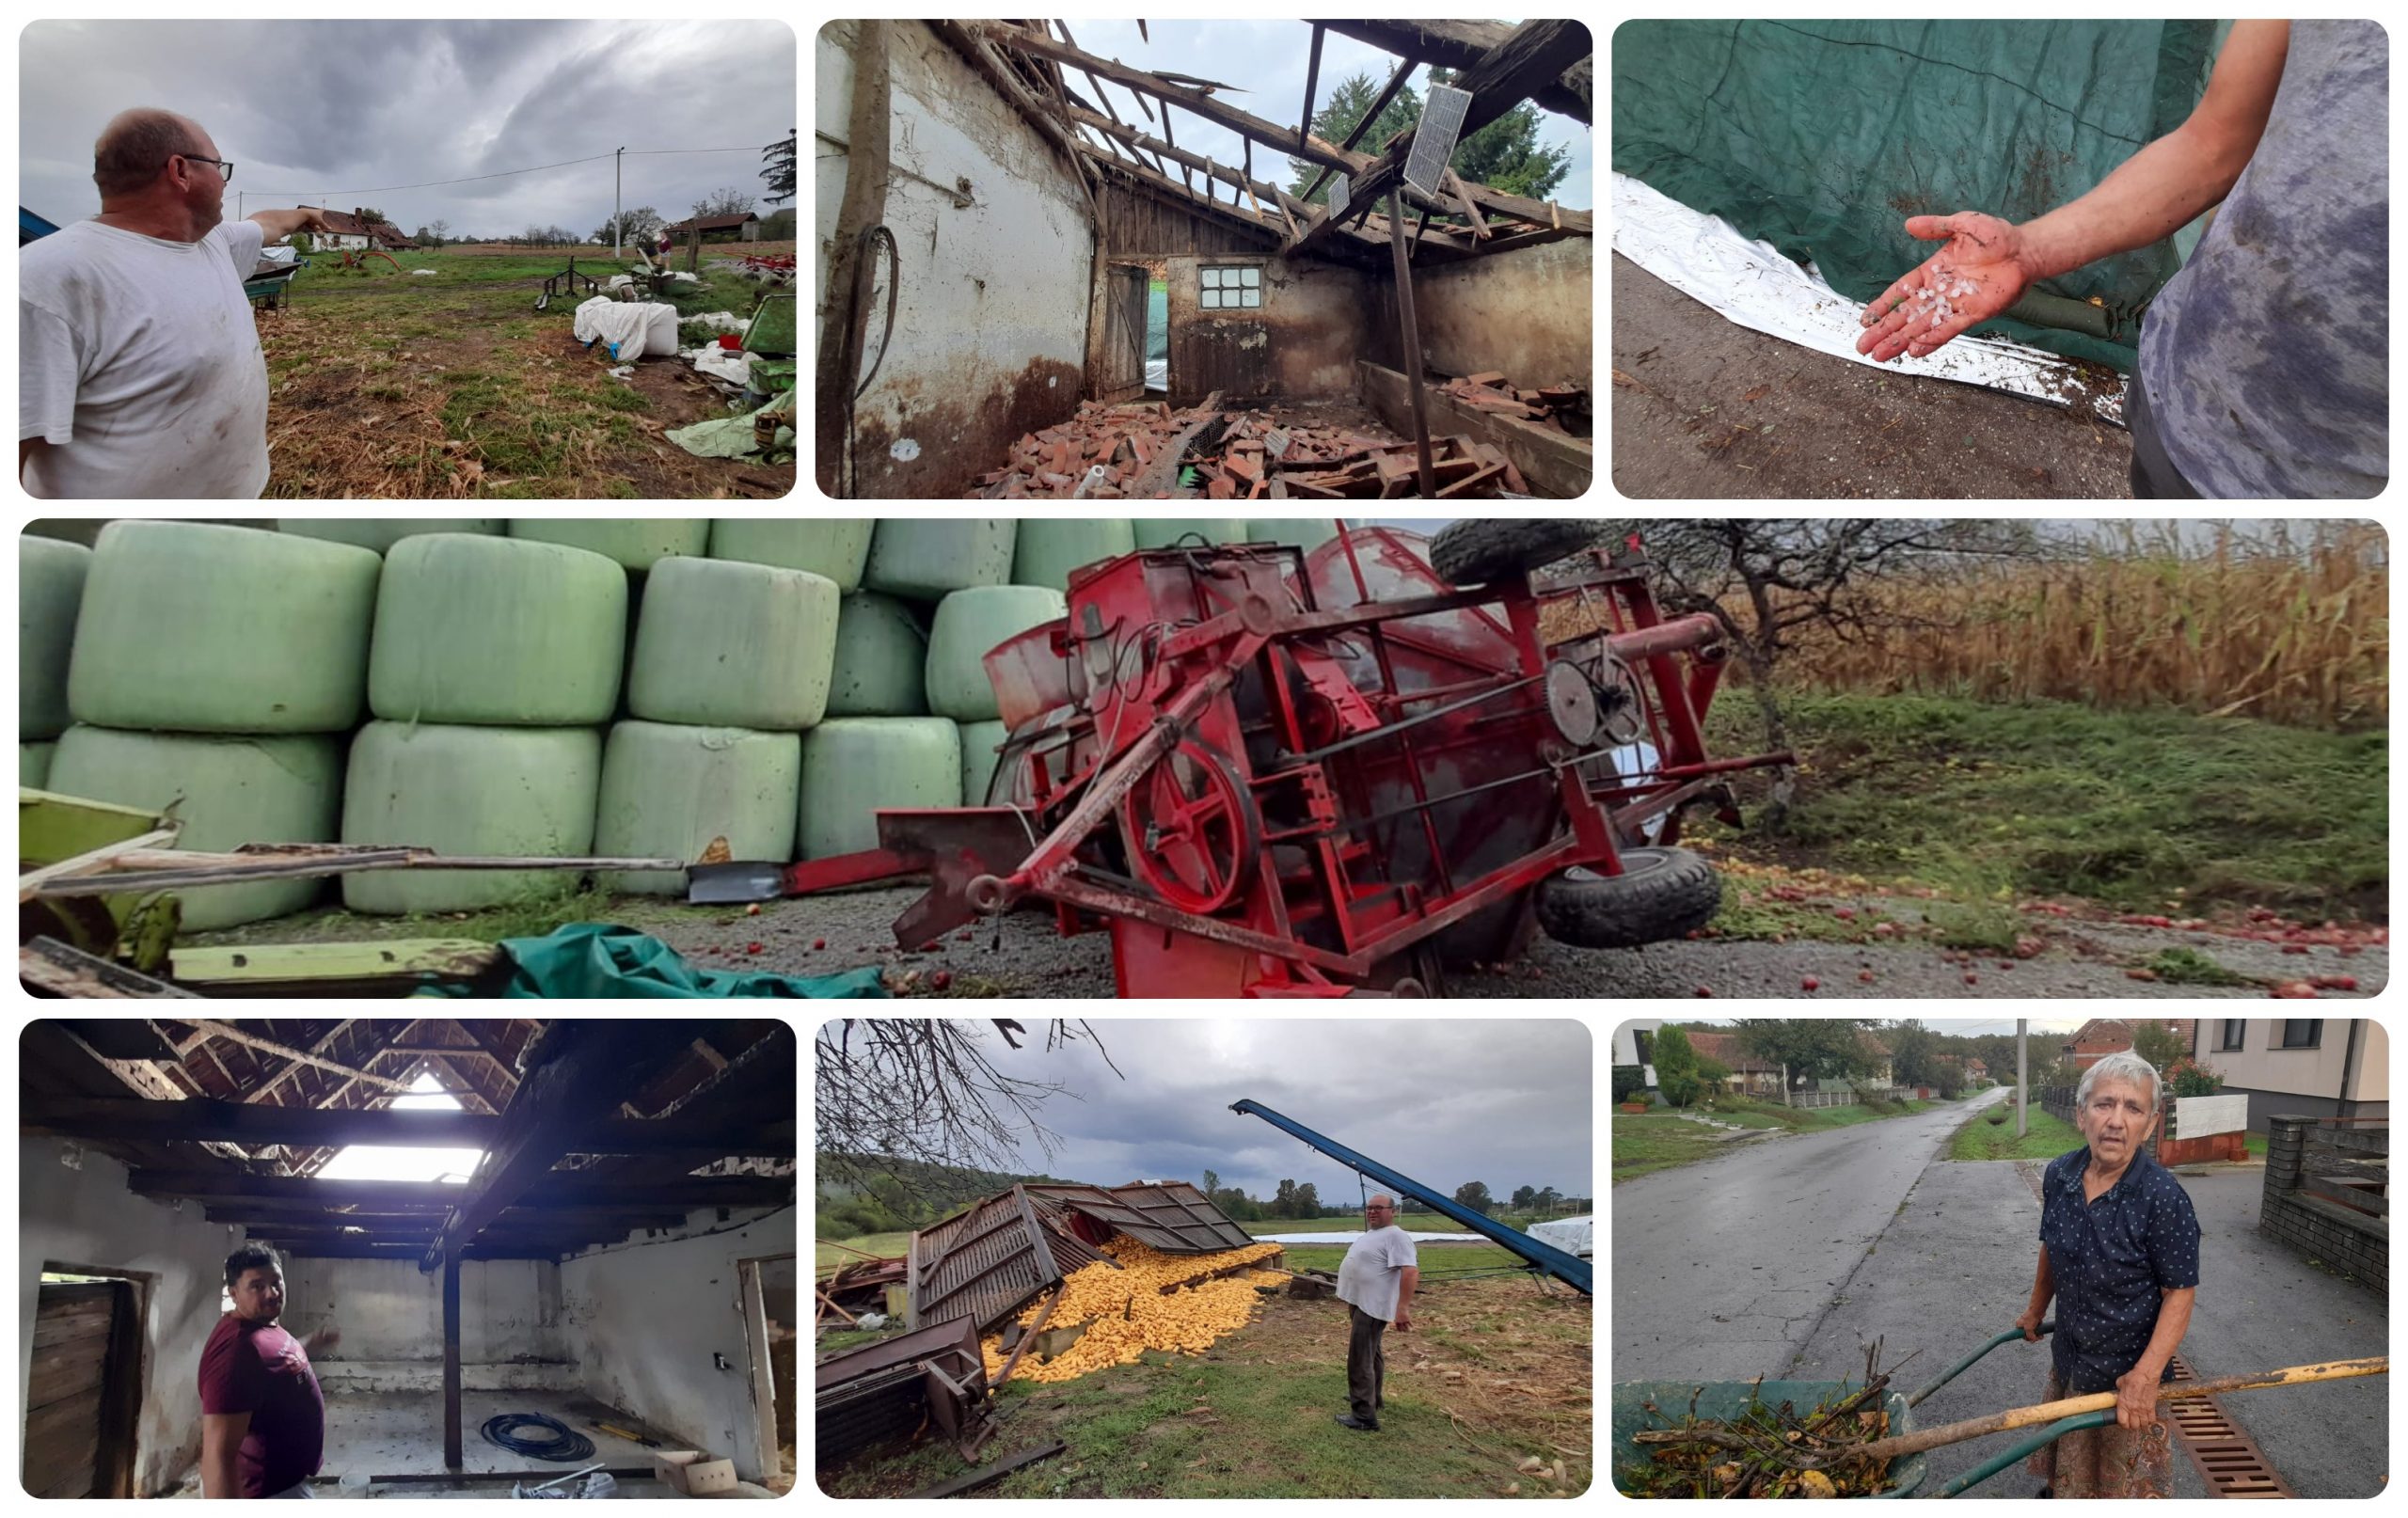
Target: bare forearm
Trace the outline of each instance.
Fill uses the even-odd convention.
[[[2247,160],[2218,152],[2205,138],[2182,127],[2143,147],[2085,196],[2020,227],[2031,278],[2048,278],[2112,255],[2146,245],[2170,234],[2226,196]]]
[[[241,1495],[237,1464],[230,1452],[220,1459],[204,1454],[201,1463],[203,1496],[207,1498],[233,1498]]]
[[[2046,1247],[2040,1248],[2034,1289],[2029,1305],[2034,1310],[2045,1312],[2054,1295],[2053,1276]]]
[[[1415,1295],[1418,1277],[1418,1268],[1408,1266],[1400,1272],[1399,1310],[1409,1308]]]
[[[2169,1293],[2165,1296],[2150,1339],[2135,1368],[2153,1375],[2162,1372],[2186,1332],[2195,1297],[2195,1288]]]
[[[307,228],[312,220],[312,213],[305,210],[264,210],[251,214],[246,218],[262,227],[267,243],[273,244]]]

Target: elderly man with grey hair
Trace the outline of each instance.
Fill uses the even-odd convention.
[[[1360,1431],[1378,1431],[1378,1412],[1384,1404],[1384,1333],[1392,1321],[1400,1332],[1412,1328],[1411,1304],[1418,1282],[1417,1248],[1411,1237],[1395,1225],[1396,1208],[1391,1196],[1382,1192],[1368,1198],[1366,1230],[1350,1246],[1339,1272],[1337,1296],[1350,1306],[1350,1333],[1347,1368],[1351,1411],[1334,1418],[1341,1426]]]
[[[112,118],[95,144],[95,175],[103,211],[28,245],[20,255],[20,483],[42,498],[256,498],[271,472],[265,436],[268,391],[263,354],[245,291],[263,245],[325,223],[317,210],[265,210],[229,226],[221,205],[233,168],[200,124],[166,110],[135,107]]]
[[[2043,1178],[2041,1240],[2036,1282],[2027,1310],[2017,1325],[2034,1342],[2053,1295],[2058,1312],[2045,1401],[2114,1390],[2117,1398],[2115,1424],[2066,1435],[2032,1456],[2027,1468],[2046,1483],[2040,1495],[2061,1498],[2170,1498],[2171,1442],[2158,1411],[2157,1392],[2189,1321],[2200,1276],[2200,1230],[2192,1203],[2179,1182],[2144,1149],[2160,1118],[2160,1075],[2145,1059],[2128,1050],[2102,1056],[2083,1074],[2075,1098],[2077,1123],[2086,1146],[2052,1162]]]

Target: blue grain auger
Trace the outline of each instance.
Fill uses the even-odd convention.
[[[1593,1296],[1592,1263],[1494,1221],[1447,1196],[1248,1099],[1233,1103],[1230,1111],[1256,1115],[1403,1196],[1411,1198],[1494,1241],[1584,1294]]]

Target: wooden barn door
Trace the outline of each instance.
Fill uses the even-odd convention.
[[[1111,403],[1138,399],[1145,388],[1146,314],[1149,276],[1146,266],[1108,263],[1103,269],[1106,328],[1097,385],[1099,401]]]
[[[86,1283],[44,1283],[40,1289],[31,1369],[26,1402],[22,1485],[38,1498],[132,1497],[133,1413],[138,1404],[139,1339],[133,1282],[116,1280]]]

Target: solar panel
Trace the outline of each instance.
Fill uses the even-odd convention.
[[[1341,173],[1334,175],[1326,198],[1329,209],[1329,217],[1333,220],[1342,214],[1350,197],[1350,183],[1347,176]]]
[[[1455,147],[1471,97],[1467,91],[1434,84],[1429,87],[1428,97],[1415,134],[1403,178],[1424,196],[1434,197],[1440,192],[1440,181]]]

